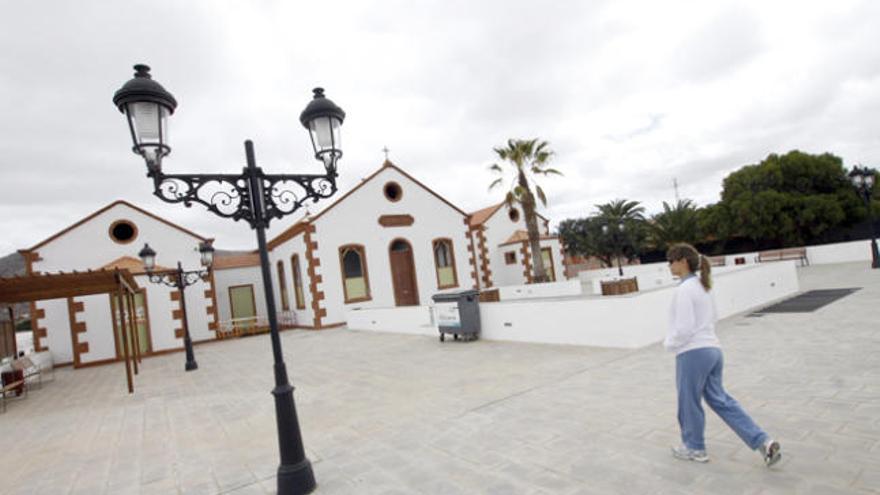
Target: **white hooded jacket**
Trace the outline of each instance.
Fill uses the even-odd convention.
[[[702,347],[720,347],[720,343],[715,333],[715,323],[717,316],[714,300],[711,294],[704,289],[698,278],[694,274],[684,278],[674,292],[669,315],[669,325],[667,335],[664,341],[664,347],[668,350],[677,354]]]

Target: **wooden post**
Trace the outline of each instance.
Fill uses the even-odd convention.
[[[117,285],[117,307],[119,314],[120,326],[121,330],[124,353],[126,373],[128,388],[130,394],[134,392],[132,373],[128,343],[128,338],[126,330],[126,326],[124,311],[123,285],[121,277],[117,271],[116,275]]]
[[[14,315],[14,305],[10,304],[8,307],[8,312],[10,320],[12,327],[12,347],[14,359],[18,357],[17,342],[16,331],[16,327]],[[33,322],[33,317],[31,321]]]
[[[130,291],[126,290],[124,294],[125,296],[125,303],[128,313],[128,323],[131,331],[130,334],[132,354],[132,361],[135,376],[139,374],[138,359],[137,330],[136,326],[134,324],[131,295]]]
[[[129,293],[130,307],[131,307],[130,314],[133,331],[136,336],[133,340],[134,344],[135,358],[137,363],[142,363],[142,351],[140,348],[139,330],[137,325],[136,304],[135,293],[131,292]]]

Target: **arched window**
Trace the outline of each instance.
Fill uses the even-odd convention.
[[[339,248],[340,258],[340,265],[345,299],[345,303],[349,303],[366,301],[371,299],[365,253],[363,245],[347,245]]]
[[[283,261],[278,260],[277,265],[279,284],[279,288],[281,300],[282,310],[287,311],[290,309],[284,268]]]
[[[433,249],[437,279],[438,287],[440,289],[450,288],[458,286],[453,246],[451,239],[437,239],[433,241]]]
[[[294,254],[291,259],[295,296],[296,309],[305,309],[304,293],[303,290],[301,273],[298,255]]]

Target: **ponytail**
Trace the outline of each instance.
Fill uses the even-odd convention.
[[[670,247],[667,252],[667,259],[670,261],[685,260],[691,273],[698,274],[702,286],[707,292],[711,290],[711,262],[706,256],[699,253],[692,245],[685,243],[679,243]]]
[[[702,285],[707,292],[711,290],[712,285],[711,276],[711,262],[706,256],[701,254],[699,259],[700,261],[699,268],[699,272],[700,281]]]

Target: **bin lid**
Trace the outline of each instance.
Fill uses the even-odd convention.
[[[435,302],[452,302],[470,296],[475,296],[479,295],[480,291],[473,289],[466,289],[464,290],[449,291],[433,295],[432,298]]]

